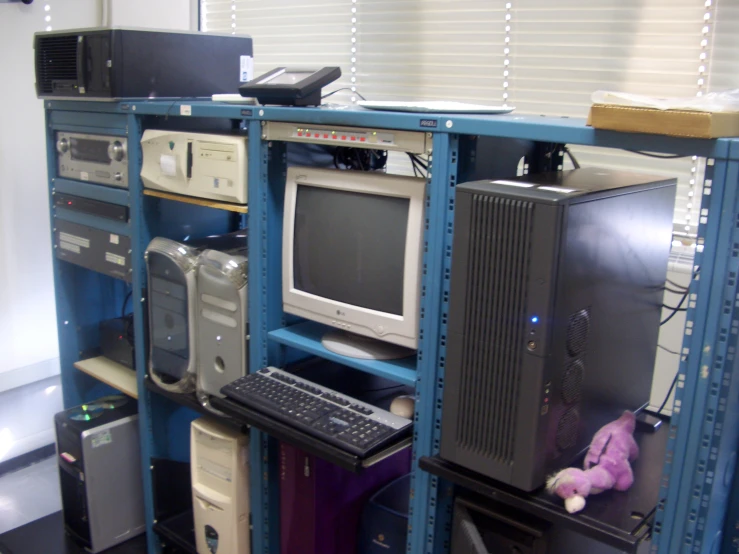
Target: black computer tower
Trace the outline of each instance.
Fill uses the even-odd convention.
[[[239,85],[251,79],[252,38],[241,35],[226,35],[181,31],[163,31],[140,29],[90,28],[86,29],[41,32],[34,35],[36,87],[37,96],[94,99],[177,97],[208,97],[217,93],[237,93]]]
[[[116,395],[107,397],[57,413],[54,417],[57,445],[57,454],[65,531],[89,552],[97,553],[145,532],[144,499],[137,402],[129,397]]]
[[[639,410],[649,401],[673,223],[675,179],[593,168],[562,172],[530,175],[509,180],[473,182],[457,186],[441,446],[442,458],[527,491],[542,486],[547,475],[571,463],[583,451],[598,428],[619,416],[624,409]]]

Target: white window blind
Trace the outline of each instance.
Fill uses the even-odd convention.
[[[592,92],[599,89],[663,96],[695,96],[699,90],[698,81],[706,9],[704,0],[599,0],[587,3],[576,0],[511,0],[510,55],[508,86],[509,102],[521,112],[574,117],[587,117]],[[679,177],[675,217],[676,231],[695,234],[700,204],[692,200],[700,196],[700,166],[697,159],[659,160],[617,150],[579,147],[571,150],[581,164],[643,171]]]
[[[331,85],[324,93],[340,88],[350,86],[352,35],[352,2],[345,0],[306,1],[302,0],[201,0],[201,30],[220,33],[227,32],[250,35],[253,39],[254,51],[254,75],[258,76],[276,67],[283,66],[317,68],[328,66],[339,66],[342,70],[342,78]],[[350,101],[351,90],[332,95],[331,102]]]
[[[593,90],[604,89],[665,96],[693,96],[704,90],[739,86],[739,6],[732,0],[551,0],[330,0],[305,2],[298,0],[202,0],[201,28],[208,31],[248,33],[255,39],[255,74],[280,65],[342,66],[342,82],[327,91],[346,85],[372,100],[444,99],[495,104],[506,101],[520,112],[571,117],[586,117]],[[580,147],[571,149],[581,164],[646,171],[679,178],[675,217],[676,231],[691,235],[696,233],[703,161],[691,158],[661,160],[621,151]],[[333,96],[330,102],[350,102],[357,97],[351,91]],[[403,159],[405,173],[411,166]]]
[[[711,48],[710,77],[709,86],[711,90],[716,91],[739,88],[739,3],[734,0],[721,0],[716,7],[716,22],[713,34],[713,44]]]
[[[503,62],[502,48],[504,29],[502,3],[483,0],[450,2],[442,0],[358,0],[356,4],[358,13],[357,32],[357,69],[359,90],[364,96],[376,100],[449,99],[472,102],[500,102],[502,93],[501,69]]]

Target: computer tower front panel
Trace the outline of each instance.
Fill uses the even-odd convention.
[[[98,552],[135,536],[145,531],[143,484],[141,471],[138,415],[133,415],[87,431],[81,434],[87,495],[87,506],[92,518],[90,526],[93,552]]]
[[[149,276],[150,357],[150,370],[163,374],[174,380],[181,380],[188,374],[193,374],[195,361],[192,347],[194,290],[196,283],[194,269],[187,267],[183,268],[164,251],[150,250],[147,254],[147,265]]]
[[[191,423],[191,471],[193,512],[197,550],[199,553],[236,554],[249,554],[250,549],[249,538],[249,474],[248,451],[249,437],[238,430],[201,417]]]
[[[197,270],[197,329],[198,364],[197,387],[198,391],[207,395],[222,396],[219,389],[246,374],[247,360],[247,309],[246,258],[238,255],[231,255],[210,250],[203,253],[202,260]],[[237,275],[236,268],[229,267],[229,263],[243,267],[244,272]],[[234,269],[234,274],[228,275],[223,269]],[[243,281],[234,282],[234,278],[243,276]]]

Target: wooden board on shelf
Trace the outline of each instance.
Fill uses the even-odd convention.
[[[74,362],[74,366],[79,370],[120,391],[135,399],[138,398],[136,375],[135,371],[123,365],[102,356]]]
[[[187,196],[160,191],[149,189],[144,189],[144,195],[166,199],[186,203],[240,213],[248,213],[248,205],[241,205],[201,198]]]

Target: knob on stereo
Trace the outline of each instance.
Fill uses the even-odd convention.
[[[69,149],[69,140],[66,138],[59,138],[61,139],[57,140],[56,146],[59,153],[66,153]]]
[[[120,161],[124,159],[125,153],[125,148],[123,144],[119,141],[115,141],[108,146],[108,154],[111,160],[116,161]]]

